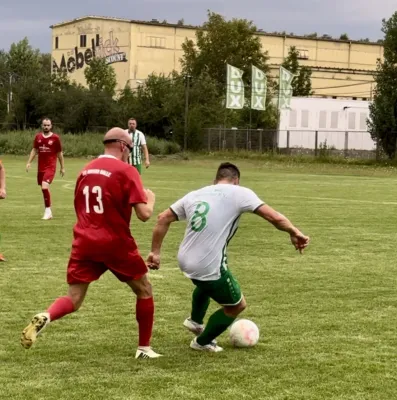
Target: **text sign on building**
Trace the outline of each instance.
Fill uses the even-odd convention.
[[[61,60],[59,64],[53,59],[53,72],[65,71],[72,73],[76,70],[81,69],[90,64],[93,58],[103,58],[106,60],[106,64],[112,64],[122,62],[127,62],[127,57],[125,52],[121,52],[118,43],[119,39],[114,37],[111,31],[108,38],[104,41],[102,37],[99,38],[99,45],[95,46],[95,40],[91,39],[91,47],[84,50],[77,47],[77,46],[72,50],[62,55]]]

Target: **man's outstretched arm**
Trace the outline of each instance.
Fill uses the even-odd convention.
[[[154,228],[152,236],[152,244],[151,251],[148,257],[147,262],[149,268],[154,269],[159,269],[160,265],[160,255],[162,244],[172,222],[178,221],[178,219],[175,213],[169,208],[158,216],[157,222]]]

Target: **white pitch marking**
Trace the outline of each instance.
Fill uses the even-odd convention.
[[[367,200],[347,199],[337,198],[317,197],[296,196],[292,195],[290,196],[283,196],[283,198],[298,198],[310,200],[330,201],[341,202],[349,202],[364,203],[368,204],[385,205],[397,205],[397,202],[389,202],[379,201],[379,202]]]

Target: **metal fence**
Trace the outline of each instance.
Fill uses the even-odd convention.
[[[326,156],[335,155],[347,157],[362,158],[375,158],[379,159],[381,155],[378,149],[377,143],[371,137],[370,133],[365,131],[323,131],[319,130],[315,131],[307,131],[247,129],[236,129],[210,128],[203,131],[203,147],[207,152],[224,151],[237,151],[241,150],[262,152],[271,151],[276,151],[287,154],[304,154],[316,156]]]

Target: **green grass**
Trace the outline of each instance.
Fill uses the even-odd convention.
[[[184,230],[184,223],[175,224],[165,240],[162,270],[150,273],[156,300],[156,318],[153,342],[154,349],[164,354],[163,359],[138,361],[134,359],[137,337],[133,295],[109,273],[93,284],[80,311],[49,326],[32,349],[26,352],[19,344],[20,333],[34,313],[44,310],[56,297],[66,293],[65,275],[74,224],[73,193],[74,179],[86,160],[66,159],[67,174],[65,178],[57,178],[52,187],[54,220],[41,222],[43,209],[41,191],[36,185],[34,172],[24,173],[25,158],[7,156],[3,158],[8,176],[8,198],[0,203],[1,249],[10,261],[0,265],[1,318],[0,333],[0,397],[6,399],[132,399],[136,400],[185,399],[269,399],[273,400],[350,399],[393,399],[397,397],[396,337],[397,315],[397,265],[396,261],[397,191],[397,174],[395,169],[345,166],[281,164],[251,160],[237,161],[242,171],[242,183],[254,189],[261,198],[289,217],[312,238],[312,244],[302,257],[294,251],[286,235],[253,215],[243,215],[240,228],[229,247],[230,265],[246,296],[248,307],[242,316],[258,323],[261,335],[260,342],[254,349],[236,350],[229,345],[227,335],[220,336],[219,343],[226,351],[218,354],[200,354],[189,349],[190,336],[180,325],[189,314],[192,285],[177,269],[176,252]],[[142,175],[145,185],[155,191],[157,197],[156,214],[188,191],[211,182],[219,160],[202,157],[189,161],[157,161]],[[145,257],[148,252],[155,218],[144,224],[133,219],[132,230]]]
[[[63,147],[63,152],[66,157],[83,157],[96,156],[101,153],[103,148],[102,141],[104,134],[100,133],[86,133],[81,135],[67,134],[60,134]],[[0,132],[0,154],[26,155],[30,152],[32,147],[33,141],[37,131],[13,131],[9,132]],[[177,143],[147,136],[147,145],[151,155],[161,155],[165,156],[180,152],[181,148]]]

